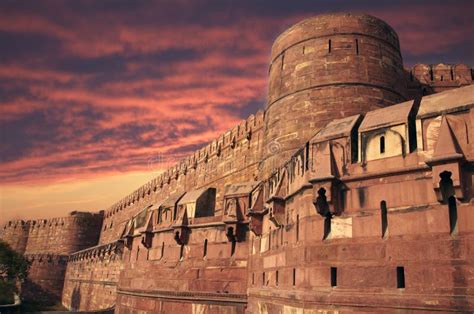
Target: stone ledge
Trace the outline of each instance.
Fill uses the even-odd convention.
[[[149,291],[130,289],[118,289],[117,294],[123,295],[127,295],[140,297],[153,298],[166,299],[183,300],[192,301],[215,302],[237,303],[242,304],[247,304],[247,295],[243,294],[230,294],[206,292],[197,292],[191,291],[187,292],[177,291],[169,291],[161,290]]]

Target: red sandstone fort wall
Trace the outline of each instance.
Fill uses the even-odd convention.
[[[112,308],[115,304],[116,300],[116,288],[120,272],[123,270],[122,253],[122,246],[117,243],[94,247],[78,252],[70,256],[64,280],[64,288],[62,292],[62,302],[65,307],[72,310],[92,310]]]
[[[13,221],[8,221],[0,230],[0,238],[7,243],[16,251],[20,253],[24,254],[26,249],[30,225],[30,221],[17,220]]]
[[[95,214],[91,213],[83,213],[73,212],[67,217],[31,221],[26,248],[26,254],[44,253],[69,254],[97,244],[99,232],[102,222],[102,213]]]
[[[396,312],[408,309],[423,311],[473,311],[474,303],[472,296],[474,265],[473,163],[474,149],[472,86],[391,106],[402,99],[420,96],[472,83],[472,70],[464,65],[415,66],[411,72],[404,72],[396,33],[384,22],[370,16],[337,14],[308,19],[279,36],[273,48],[270,75],[269,100],[265,113],[260,112],[118,202],[105,211],[99,246],[88,248],[71,255],[65,276],[63,304],[69,308],[84,310],[106,308],[115,305],[117,313],[141,312],[146,313],[289,313],[319,310]],[[176,212],[185,213],[162,221],[161,203],[177,192],[188,192],[205,187],[216,188],[215,201],[196,203],[206,213],[215,207],[212,217],[187,217],[187,207],[174,203]],[[2,233],[19,250],[34,252],[51,249],[43,242],[76,233],[73,225],[64,235],[59,231],[49,231],[47,222],[30,229],[28,243],[14,238],[24,236],[24,229],[7,226]],[[227,195],[225,185],[259,182],[243,195]],[[36,281],[55,282],[44,270],[52,270],[47,264],[34,271]],[[78,248],[59,240],[58,253]],[[138,223],[139,212],[145,213],[146,224]]]
[[[264,176],[269,175],[322,128],[332,120],[356,114],[362,114],[368,111],[397,103],[406,99],[406,89],[401,54],[399,48],[398,35],[384,22],[368,15],[330,14],[307,19],[293,26],[278,37],[273,43],[269,75],[268,101],[266,107],[265,143],[278,142],[279,152],[264,151]]]
[[[188,313],[198,311],[222,313],[242,313],[246,300],[248,243],[245,241],[233,243],[227,239],[225,226],[220,217],[206,217],[198,220],[192,225],[188,242],[182,246],[176,243],[173,230],[160,230],[154,235],[152,245],[149,249],[143,248],[140,237],[135,237],[130,249],[125,249],[124,259],[125,267],[120,277],[117,303],[121,312],[136,310],[151,312],[172,313],[182,310]],[[188,298],[191,303],[184,304],[175,300]],[[139,297],[145,291],[150,297]]]
[[[407,71],[406,79],[408,88],[409,100],[423,95],[427,95],[448,90],[454,88],[465,86],[472,84],[474,75],[472,68],[465,64],[446,64],[441,63],[437,64],[417,64]]]
[[[31,263],[28,277],[22,287],[22,298],[29,301],[45,304],[56,304],[57,301],[61,299],[67,262],[67,256],[63,255],[45,254],[27,254],[26,257]]]
[[[237,182],[257,181],[261,151],[263,146],[263,130],[264,116],[263,111],[251,116],[236,127],[225,133],[217,139],[178,164],[174,167],[166,170],[163,174],[140,188],[105,211],[100,241],[101,245],[118,239],[123,231],[125,224],[132,216],[151,204],[158,204],[172,194],[178,191],[188,191],[208,187],[213,187],[217,188],[215,215],[222,215],[223,203],[223,193],[225,185]]]
[[[8,222],[1,230],[1,238],[19,252],[23,253],[32,263],[28,277],[22,291],[25,299],[36,302],[53,304],[61,299],[68,255],[76,251],[96,245],[99,237],[103,217],[103,213],[72,212],[68,217],[36,220]]]

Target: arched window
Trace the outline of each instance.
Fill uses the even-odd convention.
[[[379,144],[380,150],[380,154],[384,154],[385,152],[385,137],[383,134],[381,137],[380,135]]]

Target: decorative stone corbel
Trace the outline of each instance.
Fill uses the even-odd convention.
[[[464,184],[461,169],[462,165],[465,161],[465,157],[461,149],[454,132],[450,124],[448,117],[443,116],[441,122],[438,139],[432,157],[424,162],[432,168],[432,173],[433,187],[436,195],[439,202],[447,203],[449,197],[454,196],[460,200],[464,199]]]
[[[174,239],[178,245],[183,245],[187,243],[188,237],[188,220],[186,206],[181,204],[178,208],[177,212],[178,212],[177,218],[174,225],[172,226],[174,234]]]
[[[277,196],[273,196],[268,200],[267,201],[267,205],[269,216],[269,220],[278,228],[279,228],[283,225],[285,212],[285,202],[284,198]]]
[[[230,198],[225,200],[225,211],[224,220],[223,220],[226,225],[226,235],[229,242],[239,241],[239,213],[238,202],[236,198]]]
[[[333,176],[329,176],[327,177],[322,177],[310,179],[310,183],[312,184],[313,188],[313,203],[318,213],[319,214],[324,217],[331,217],[335,215],[340,215],[343,210],[342,206],[341,197],[343,186],[342,182]]]

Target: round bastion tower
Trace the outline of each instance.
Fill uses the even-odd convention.
[[[265,129],[265,148],[263,152],[263,177],[267,176],[293,153],[302,146],[319,130],[332,120],[357,114],[398,103],[405,100],[406,86],[398,36],[390,26],[380,19],[364,14],[329,14],[318,16],[301,21],[284,32],[276,39],[272,47],[269,80],[268,101],[266,106]]]

